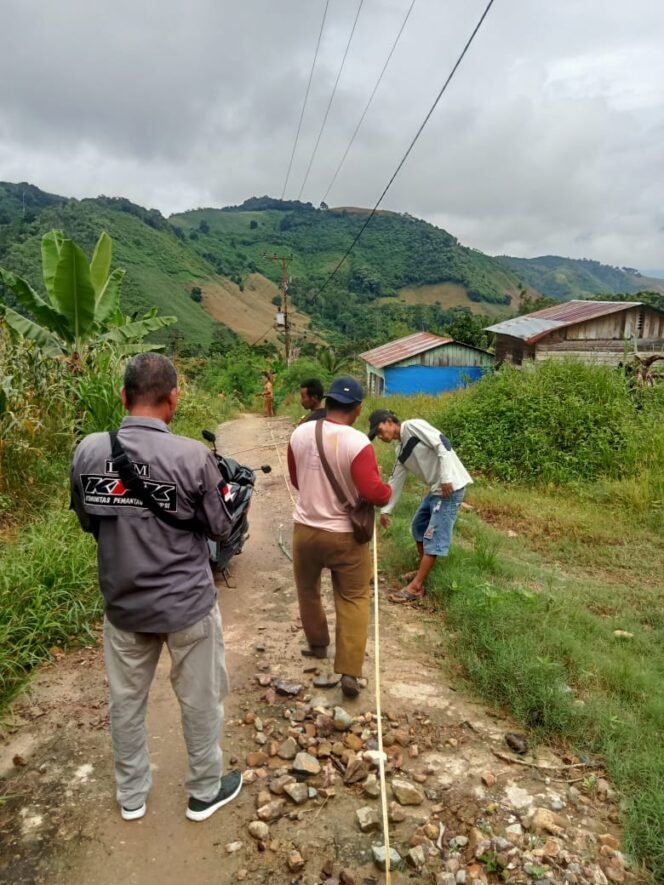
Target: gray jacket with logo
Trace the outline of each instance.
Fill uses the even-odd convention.
[[[72,506],[84,531],[92,532],[96,536],[100,587],[104,597],[107,616],[114,626],[130,632],[169,633],[188,627],[208,614],[216,602],[216,590],[209,564],[206,535],[222,541],[230,533],[231,519],[222,496],[224,486],[214,456],[202,443],[172,434],[165,423],[157,419],[144,417],[125,417],[117,437],[156,500],[178,519],[196,518],[205,529],[205,535],[168,526],[128,492],[114,469],[109,434],[93,433],[80,442],[74,454],[71,473]]]

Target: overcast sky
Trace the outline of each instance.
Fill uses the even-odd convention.
[[[72,196],[121,195],[165,213],[240,202],[251,195],[281,194],[326,0],[114,0],[2,0],[0,7],[0,180],[27,180],[48,191]],[[644,268],[664,266],[664,2],[643,0],[496,0],[480,33],[383,205],[442,225],[465,243],[488,252],[528,256],[552,253]],[[486,0],[417,0],[383,82],[327,203],[331,205],[374,205],[485,6]],[[356,31],[303,199],[319,204],[412,0],[364,0]],[[297,197],[360,0],[331,0],[287,197]]]

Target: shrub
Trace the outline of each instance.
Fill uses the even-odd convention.
[[[506,481],[529,480],[560,482],[594,479],[600,476],[617,478],[633,474],[639,457],[643,460],[643,447],[655,454],[661,449],[663,436],[661,395],[655,390],[644,391],[642,408],[638,409],[623,375],[614,369],[568,361],[550,361],[520,370],[506,366],[467,390],[447,398],[443,407],[431,416],[432,422],[445,430],[468,467]]]

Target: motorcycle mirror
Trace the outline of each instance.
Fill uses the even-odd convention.
[[[262,465],[260,469],[264,473],[270,473],[272,469],[270,465]]]
[[[201,432],[204,439],[209,442],[214,444],[216,442],[216,438],[215,434],[208,430],[204,429]]]

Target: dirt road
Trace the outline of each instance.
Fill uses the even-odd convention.
[[[383,881],[373,861],[370,847],[382,841],[376,832],[362,832],[355,815],[358,808],[380,809],[362,754],[374,745],[373,645],[370,641],[365,670],[369,685],[354,702],[344,700],[338,687],[314,687],[313,678],[332,672],[327,662],[319,662],[318,674],[299,653],[303,642],[289,560],[278,543],[290,548],[291,504],[275,450],[261,449],[241,455],[248,464],[272,463],[273,473],[259,478],[251,512],[251,539],[233,566],[230,590],[220,581],[220,598],[232,691],[226,706],[225,765],[250,772],[240,798],[202,825],[185,820],[185,755],[176,703],[169,684],[167,654],[162,659],[150,699],[149,732],[154,784],[143,821],[122,822],[115,804],[103,667],[98,647],[60,656],[40,673],[16,704],[0,735],[0,796],[9,797],[0,807],[0,883],[74,883],[166,885],[187,882],[205,885],[238,881],[261,883]],[[499,870],[506,870],[506,881],[600,882],[633,880],[615,850],[619,837],[609,784],[600,783],[589,798],[580,788],[579,772],[545,749],[523,759],[510,753],[504,735],[515,730],[514,724],[458,693],[442,658],[440,620],[422,612],[381,604],[383,706],[391,777],[408,780],[418,805],[394,805],[390,839],[404,859],[392,881],[419,879],[430,882],[500,881]],[[248,416],[224,425],[220,432],[225,451],[232,452],[275,440],[283,456],[289,423]],[[307,746],[323,770],[307,780],[311,788],[297,805],[274,782],[294,764],[275,753],[291,735],[300,750]],[[277,801],[268,836],[259,842],[247,831],[260,806]],[[321,713],[339,705],[355,719],[350,729],[328,733],[330,721]],[[296,699],[276,694],[272,686],[278,678],[303,685]]]

